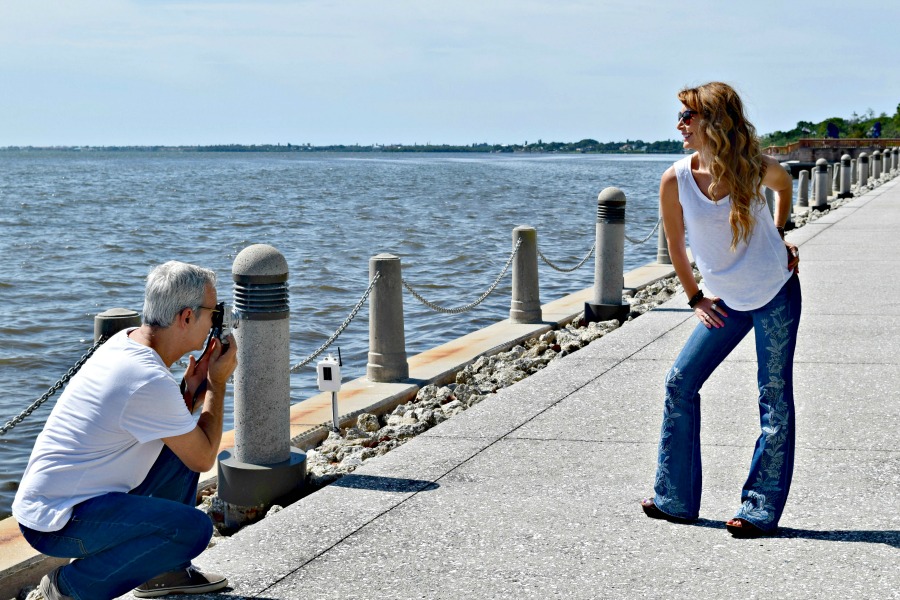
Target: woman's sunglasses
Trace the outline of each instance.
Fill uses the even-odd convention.
[[[678,123],[682,122],[686,125],[690,125],[693,116],[699,114],[699,111],[689,110],[685,110],[685,111],[677,113]]]

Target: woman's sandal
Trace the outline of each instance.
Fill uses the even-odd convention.
[[[726,522],[726,529],[736,538],[757,538],[771,535],[773,532],[766,531],[756,526],[745,519],[739,518],[733,518]]]
[[[687,519],[673,516],[665,513],[657,507],[652,498],[644,498],[640,503],[645,515],[651,518],[664,520],[676,523],[691,523],[695,521],[694,519]]]

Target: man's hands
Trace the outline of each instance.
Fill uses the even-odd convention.
[[[236,351],[236,344],[232,335],[228,334],[227,339],[227,350],[223,352],[223,342],[213,336],[198,361],[193,355],[189,355],[189,363],[184,376],[184,400],[189,411],[194,412],[195,402],[201,394],[211,387],[224,393],[225,385],[237,366]]]

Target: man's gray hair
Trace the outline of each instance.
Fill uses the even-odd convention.
[[[152,269],[147,277],[142,322],[146,325],[158,327],[167,327],[171,325],[180,311],[190,307],[195,313],[203,303],[207,286],[215,287],[217,275],[211,270],[178,261],[169,261]]]

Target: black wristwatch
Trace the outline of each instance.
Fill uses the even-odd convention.
[[[693,295],[688,301],[689,307],[693,309],[704,297],[703,290],[698,290],[698,292]]]

